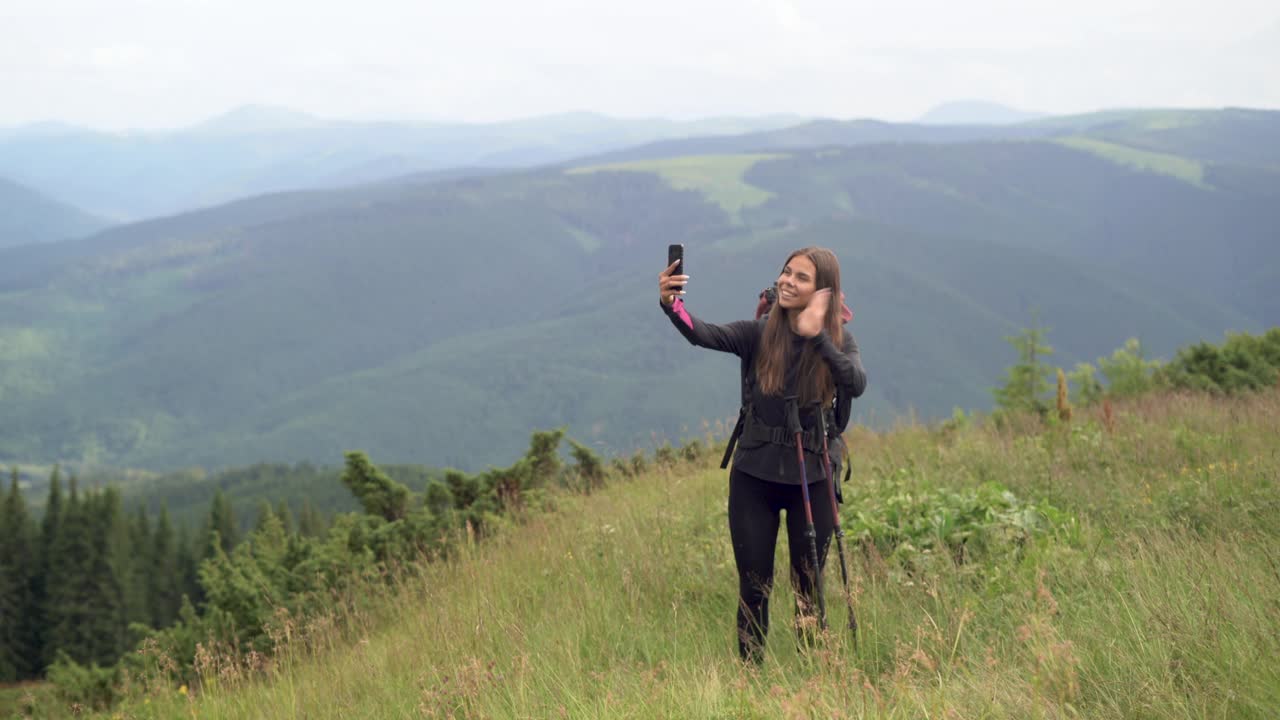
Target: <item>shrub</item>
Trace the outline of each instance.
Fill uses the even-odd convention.
[[[116,689],[119,678],[119,671],[116,666],[100,667],[95,663],[88,666],[80,665],[60,650],[48,671],[48,679],[56,689],[55,694],[58,699],[67,706],[101,710],[109,709],[117,699]]]
[[[699,438],[692,438],[679,447],[678,453],[679,457],[688,463],[696,462],[706,454],[707,447]]]
[[[661,466],[669,468],[674,466],[677,461],[677,455],[675,449],[668,443],[665,442],[654,450],[654,462]]]
[[[571,454],[575,463],[574,473],[581,479],[583,489],[588,491],[603,486],[606,475],[604,463],[598,455],[588,447],[570,438]]]
[[[1082,406],[1091,405],[1101,399],[1104,391],[1101,383],[1096,376],[1096,369],[1091,363],[1076,363],[1075,369],[1067,374],[1068,383],[1076,387],[1075,400],[1076,404]]]
[[[394,481],[372,464],[365,453],[358,451],[345,452],[346,465],[341,477],[341,481],[361,503],[367,514],[379,516],[389,521],[401,519],[406,515],[409,503],[409,488]]]
[[[1134,396],[1150,391],[1156,386],[1158,378],[1156,373],[1162,364],[1158,361],[1149,361],[1145,359],[1140,341],[1136,338],[1129,338],[1122,347],[1114,351],[1110,358],[1098,358],[1098,366],[1108,382],[1108,392],[1116,397]]]
[[[630,463],[633,475],[639,475],[647,471],[649,465],[649,461],[642,450],[637,449],[630,459]]]
[[[1203,342],[1180,350],[1172,361],[1162,369],[1162,378],[1174,387],[1225,392],[1260,389],[1276,385],[1280,366],[1280,328],[1273,328],[1260,337],[1243,333],[1230,335],[1220,348]]]
[[[895,568],[910,575],[926,573],[937,564],[963,565],[1000,558],[1023,547],[1035,537],[1050,533],[1068,521],[1068,516],[1046,503],[1029,503],[1021,500],[1003,486],[996,483],[987,483],[978,487],[960,490],[942,488],[909,492],[893,485],[870,489],[866,487],[854,489],[847,506],[853,510],[847,533],[889,559]]]

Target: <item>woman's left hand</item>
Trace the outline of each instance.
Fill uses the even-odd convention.
[[[797,334],[803,337],[814,337],[820,334],[824,328],[832,292],[830,288],[826,288],[813,293],[807,305],[800,313],[796,320],[795,330]]]

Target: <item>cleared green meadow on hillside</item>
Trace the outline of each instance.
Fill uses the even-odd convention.
[[[702,193],[709,201],[718,205],[736,221],[740,220],[741,209],[761,205],[775,194],[750,184],[743,179],[744,174],[758,162],[782,156],[774,154],[746,154],[748,155],[692,156],[664,159],[626,162],[576,168],[570,170],[571,175],[600,172],[644,172],[656,174],[676,190],[690,190]]]
[[[289,628],[276,660],[257,659],[253,668],[209,656],[200,689],[157,687],[117,709],[113,717],[499,718],[1058,717],[1123,718],[1274,717],[1280,709],[1280,466],[1280,391],[1227,399],[1198,395],[1154,396],[1118,404],[1108,419],[1100,409],[1078,410],[1071,426],[1010,428],[958,419],[936,428],[908,424],[882,434],[857,427],[850,432],[854,472],[842,514],[849,532],[861,633],[856,647],[843,630],[845,611],[834,561],[826,574],[831,631],[815,649],[800,651],[791,627],[792,605],[781,538],[767,659],[759,669],[739,664],[732,639],[736,583],[725,518],[725,475],[709,461],[620,483],[589,496],[556,496],[554,513],[533,515],[388,593],[375,611],[333,615]]]
[[[1139,170],[1171,176],[1202,189],[1211,188],[1204,180],[1204,167],[1202,163],[1179,156],[1136,149],[1117,144],[1084,137],[1064,137],[1056,140],[1060,145],[1092,153],[1122,165]]]

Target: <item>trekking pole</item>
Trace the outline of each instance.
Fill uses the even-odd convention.
[[[822,632],[826,630],[825,600],[823,592],[822,577],[816,539],[816,534],[807,482],[804,453],[802,443],[802,434],[796,398],[791,396],[787,401],[788,423],[795,435],[795,441],[801,476],[802,495],[807,524],[806,533],[809,543],[810,557],[813,574],[813,584],[818,606],[819,627]]]
[[[823,456],[828,487],[834,522],[834,532],[838,551],[843,588],[848,610],[848,624],[856,646],[858,626],[851,593],[850,594],[848,575],[843,541],[844,535],[839,514],[828,444],[825,412],[820,412],[820,424],[823,446]]]

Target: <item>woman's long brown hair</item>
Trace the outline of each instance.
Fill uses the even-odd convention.
[[[760,389],[765,395],[782,395],[785,391],[786,364],[792,333],[790,327],[790,311],[775,304],[766,322],[756,360],[756,374]],[[841,315],[841,285],[838,259],[832,251],[818,247],[807,247],[792,252],[784,264],[783,269],[795,257],[803,255],[813,262],[816,271],[815,291],[830,288],[831,296],[824,324],[831,339],[839,348],[843,346]],[[829,404],[834,396],[834,385],[829,369],[810,344],[806,344],[799,359],[799,401],[802,406],[818,402]]]

